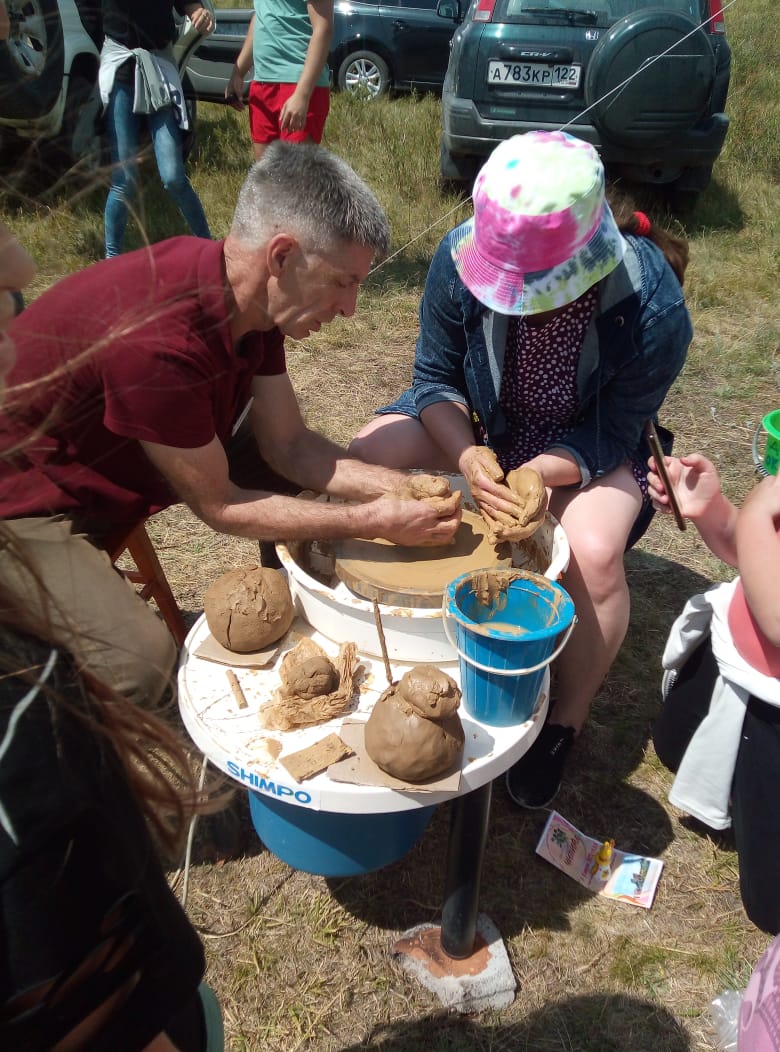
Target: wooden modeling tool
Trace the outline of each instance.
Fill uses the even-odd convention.
[[[665,457],[654,422],[649,420],[646,426],[646,433],[654,460],[657,472],[663,483],[678,528],[682,531],[686,531],[686,522],[682,515],[665,463]]]

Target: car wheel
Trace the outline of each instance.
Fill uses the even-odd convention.
[[[465,191],[470,192],[475,178],[478,173],[482,159],[477,157],[453,155],[446,146],[442,138],[440,146],[440,189],[444,191]]]
[[[390,72],[387,63],[378,55],[370,51],[355,51],[344,60],[339,68],[337,79],[339,89],[360,97],[371,99],[378,97],[388,92],[390,85]]]
[[[85,173],[92,173],[99,169],[106,160],[104,140],[102,134],[102,104],[98,84],[81,75],[72,75],[70,78],[61,132],[58,141],[60,152],[68,167],[76,168]]]
[[[656,8],[622,18],[603,36],[592,53],[585,81],[585,99],[592,121],[604,138],[622,146],[632,148],[664,143],[695,126],[706,109],[713,90],[716,63],[713,49],[705,33],[686,15]],[[684,39],[684,54],[675,54],[675,47]]]
[[[9,0],[7,6],[12,28],[9,40],[0,44],[0,101],[4,118],[15,120],[29,120],[46,114],[54,105],[62,88],[64,65],[64,50],[62,26],[56,0]]]
[[[698,167],[684,169],[680,176],[665,187],[667,199],[672,210],[681,215],[690,213],[698,202],[700,194],[710,184],[713,170],[712,164]]]

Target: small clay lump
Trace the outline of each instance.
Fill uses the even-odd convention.
[[[250,653],[258,651],[276,642],[288,631],[294,616],[294,610],[289,588],[283,575],[274,569],[256,566],[248,566],[229,571],[211,584],[205,594],[204,607],[208,626],[215,639],[227,649],[237,653]]]

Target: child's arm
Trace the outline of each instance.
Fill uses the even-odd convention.
[[[736,544],[739,569],[748,607],[763,633],[774,646],[780,646],[780,539],[777,533],[780,522],[780,477],[771,477],[762,481],[748,496],[739,514],[736,529]]]
[[[670,480],[674,488],[682,515],[694,523],[702,539],[714,555],[730,565],[737,566],[737,554],[735,534],[737,510],[722,492],[716,468],[712,463],[700,454],[691,454],[682,458],[666,457],[665,461]],[[663,483],[654,470],[654,462],[651,457],[648,478],[649,494],[656,510],[666,513],[670,512],[669,501]]]
[[[253,63],[253,43],[255,19],[255,14],[252,14],[245,39],[235,63],[229,80],[225,88],[225,98],[234,109],[243,110],[245,106],[243,99],[243,81],[246,74]]]
[[[308,45],[305,61],[295,91],[284,103],[280,116],[280,128],[285,131],[299,131],[305,128],[309,101],[322,71],[326,65],[333,33],[333,0],[308,0],[307,8],[312,27],[312,34]]]

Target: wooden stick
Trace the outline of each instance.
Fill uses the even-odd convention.
[[[663,483],[676,524],[680,531],[686,531],[686,522],[681,512],[677,498],[665,465],[665,457],[655,425],[652,419],[647,422],[645,430],[653,456],[657,472]]]
[[[374,617],[379,637],[381,650],[384,662],[387,681],[390,687],[394,685],[387,649],[386,642],[382,625],[378,601],[375,597],[373,601]]]
[[[238,679],[232,669],[227,669],[226,674],[231,687],[232,692],[240,709],[244,709],[248,707],[248,702]]]

